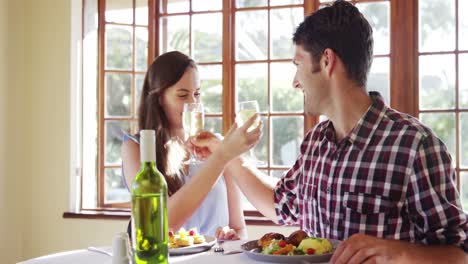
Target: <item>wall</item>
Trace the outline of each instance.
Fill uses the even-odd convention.
[[[8,55],[8,61],[0,60],[0,140],[8,139],[6,145],[0,144],[3,156],[8,149],[8,155],[5,161],[0,157],[0,223],[0,254],[3,263],[11,263],[55,252],[93,246],[110,245],[113,234],[126,229],[126,221],[83,220],[63,219],[61,214],[68,209],[69,191],[69,160],[70,154],[69,143],[70,135],[69,123],[70,109],[69,105],[70,87],[70,22],[71,2],[80,0],[0,0],[0,56]],[[266,232],[272,231],[272,227],[260,227],[248,226],[249,237],[257,237]],[[293,228],[274,229],[288,235]],[[9,23],[4,23],[7,16]]]
[[[7,107],[6,103],[8,82],[7,76],[7,53],[8,45],[7,41],[8,31],[8,20],[7,11],[8,5],[7,0],[0,0],[0,234],[4,234],[5,238],[10,238],[12,233],[8,232],[9,217],[7,213],[8,200],[7,191],[7,173],[6,150],[7,118]],[[0,256],[5,256],[11,263],[12,257],[11,255],[6,256],[8,251],[5,239],[0,239]]]
[[[62,219],[62,213],[68,209],[69,185],[69,119],[70,111],[69,107],[70,85],[70,53],[71,1],[59,0],[27,0],[25,7],[25,37],[24,44],[25,64],[27,95],[26,103],[29,123],[27,127],[35,133],[27,133],[31,136],[27,148],[31,169],[35,173],[28,178],[29,198],[27,203],[26,230],[23,246],[25,259],[59,251],[85,247],[91,245],[110,245],[112,237],[115,233],[124,229],[126,225],[125,221],[79,220]]]
[[[26,177],[30,177],[27,170],[22,170],[18,168],[27,169],[24,163],[28,160],[23,154],[24,144],[21,140],[22,128],[27,121],[24,117],[25,111],[22,104],[22,96],[24,89],[21,81],[23,74],[23,51],[22,47],[23,39],[23,28],[24,24],[22,18],[23,0],[16,1],[10,0],[1,0],[0,13],[0,58],[0,87],[1,94],[0,111],[1,115],[0,120],[0,157],[0,179],[0,191],[1,195],[0,208],[0,226],[2,237],[0,241],[0,255],[3,263],[12,263],[22,256],[22,244],[24,232],[24,225],[25,197],[27,190],[22,183]],[[17,166],[22,162],[22,166]]]

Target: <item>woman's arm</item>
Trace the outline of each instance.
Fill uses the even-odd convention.
[[[131,184],[135,176],[140,169],[141,165],[140,160],[140,154],[139,145],[135,142],[131,140],[123,141],[122,150],[122,157],[123,171],[127,185],[131,189]]]
[[[179,229],[195,211],[198,208],[221,174],[226,164],[235,157],[248,150],[257,143],[261,135],[261,128],[255,129],[247,133],[247,128],[256,120],[252,118],[239,129],[234,125],[219,146],[206,161],[204,165],[195,174],[190,181],[185,184],[174,194],[168,199],[168,213],[169,227],[175,230]],[[124,170],[127,181],[130,182],[139,169],[139,147],[135,142],[133,146],[130,142],[123,146],[122,154]]]
[[[227,195],[228,199],[229,219],[229,227],[236,231],[237,235],[240,239],[247,239],[247,231],[243,212],[243,208],[241,198],[241,194],[240,190],[234,180],[232,174],[224,172],[224,178],[226,183]]]

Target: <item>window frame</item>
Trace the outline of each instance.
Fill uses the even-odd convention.
[[[389,1],[390,9],[390,44],[389,58],[390,70],[390,106],[402,112],[418,117],[419,113],[418,88],[418,1],[396,0],[352,0],[352,4]],[[82,213],[65,213],[64,217],[77,217],[86,215],[90,218],[106,218],[119,219],[128,218],[129,212],[129,203],[115,204],[104,204],[104,178],[103,163],[105,138],[104,131],[104,103],[104,55],[104,26],[105,0],[98,0],[99,26],[98,33],[99,39],[98,88],[99,92],[98,159],[97,194],[98,200],[96,209],[85,209],[79,206]],[[221,11],[223,23],[222,30],[223,34],[222,39],[223,43],[222,58],[222,108],[222,115],[210,114],[206,116],[222,116],[222,125],[224,134],[234,121],[236,96],[235,89],[235,41],[234,37],[235,31],[235,12],[234,1],[228,0],[222,0],[223,6]],[[149,15],[148,20],[148,65],[159,53],[159,38],[160,34],[159,15],[160,0],[148,0]],[[256,210],[245,210],[244,214],[248,224],[273,224]],[[303,4],[305,16],[319,8],[322,3],[318,0],[305,0]],[[308,116],[304,114],[304,134],[320,121],[318,116]],[[468,171],[459,169],[459,159],[457,154],[457,188],[460,188],[459,172]],[[458,37],[458,9],[456,15],[457,39]],[[239,10],[255,10],[260,8],[243,8]],[[459,148],[459,139],[457,138],[457,152]],[[458,71],[457,73],[457,88],[458,92]],[[80,197],[84,196],[80,188]],[[277,61],[268,59],[264,62]],[[210,11],[194,13],[210,13]],[[268,158],[272,151],[268,150]],[[81,0],[84,7],[85,0]],[[134,7],[137,0],[133,0]],[[267,142],[270,146],[270,137]],[[459,131],[457,126],[457,136]]]
[[[415,107],[417,110],[417,117],[420,118],[422,114],[454,114],[455,124],[455,156],[450,157],[454,160],[454,165],[456,176],[456,185],[461,197],[461,185],[460,185],[462,174],[468,173],[468,167],[462,167],[461,154],[461,124],[460,114],[468,114],[468,107],[464,108],[460,107],[459,99],[460,83],[459,59],[460,55],[467,54],[468,56],[468,49],[464,49],[460,50],[459,44],[460,20],[459,2],[463,0],[452,0],[454,3],[454,29],[455,45],[454,50],[446,51],[419,51],[419,41],[416,41],[414,59],[417,68],[415,79],[416,100]],[[454,98],[455,100],[453,108],[437,109],[419,109],[419,98],[418,94],[419,90],[419,61],[420,57],[428,56],[432,56],[435,55],[454,55],[454,68],[455,74],[454,85],[455,93]],[[415,6],[415,27],[414,38],[419,39],[419,0],[417,0]]]

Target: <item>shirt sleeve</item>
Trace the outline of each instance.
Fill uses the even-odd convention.
[[[414,171],[409,178],[407,197],[408,208],[411,220],[416,227],[415,236],[416,240],[424,244],[444,244],[455,245],[467,252],[468,248],[467,234],[468,228],[467,217],[462,208],[455,182],[456,175],[450,155],[442,141],[430,133],[422,139],[415,157],[413,168]]]
[[[300,212],[299,205],[299,197],[298,197],[300,181],[302,179],[303,167],[303,160],[310,141],[311,134],[310,132],[304,139],[301,145],[301,149],[300,154],[292,168],[291,167],[278,182],[274,190],[274,194],[275,210],[279,224],[286,225],[295,225],[299,224],[298,221]]]

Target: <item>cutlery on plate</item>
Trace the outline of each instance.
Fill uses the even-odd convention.
[[[224,252],[224,248],[222,246],[224,242],[224,240],[218,240],[217,244],[218,245],[213,248],[214,252],[215,252],[219,253]]]
[[[224,255],[229,255],[241,253],[244,251],[242,250],[233,250],[225,251],[222,245],[226,241],[222,240],[219,240],[217,246],[212,250],[217,253],[222,253]]]

